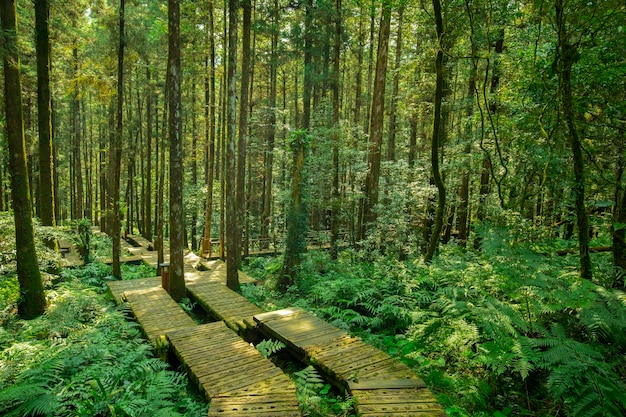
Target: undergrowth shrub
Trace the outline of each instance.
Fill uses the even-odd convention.
[[[50,306],[43,316],[29,321],[11,320],[0,330],[0,415],[13,416],[37,415],[42,416],[181,416],[199,417],[206,415],[207,405],[195,390],[189,387],[187,377],[182,373],[173,371],[168,364],[154,357],[151,347],[142,337],[138,324],[126,320],[123,310],[114,307],[98,292],[101,288],[99,284],[108,272],[102,264],[93,263],[81,268],[66,270],[62,282],[47,293]]]
[[[520,227],[483,225],[480,230],[482,252],[462,249],[455,245],[442,245],[438,256],[429,266],[418,260],[400,262],[390,257],[344,251],[338,262],[331,262],[327,254],[320,251],[307,254],[295,287],[282,297],[265,289],[255,289],[256,302],[262,305],[264,296],[270,296],[274,305],[297,305],[308,309],[337,326],[362,336],[367,341],[402,359],[427,381],[449,414],[453,416],[612,416],[626,416],[626,296],[623,291],[610,289],[612,274],[608,258],[599,254],[594,282],[579,279],[575,257],[556,256],[556,249],[570,246],[541,225],[531,226]],[[266,279],[271,280],[273,260],[267,259],[261,268]]]

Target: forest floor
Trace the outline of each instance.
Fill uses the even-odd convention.
[[[579,279],[575,256],[556,256],[556,250],[575,245],[520,227],[494,227],[484,232],[482,251],[465,250],[453,244],[444,245],[433,263],[425,265],[419,260],[397,261],[397,257],[345,250],[335,262],[322,250],[307,253],[296,284],[283,294],[271,289],[282,267],[282,257],[248,258],[244,270],[264,285],[242,284],[242,294],[267,311],[297,305],[403,360],[426,381],[450,416],[623,416],[626,409],[626,298],[623,289],[612,288],[615,280],[610,253],[594,254],[594,282]],[[19,293],[15,271],[15,250],[11,239],[0,241],[0,414],[10,416],[36,415],[131,416],[206,416],[207,404],[184,375],[158,359],[136,325],[106,297],[106,281],[111,279],[111,267],[96,261],[79,268],[58,268],[64,261],[42,242],[53,238],[68,238],[69,229],[50,229],[36,226],[38,258],[44,275],[49,308],[45,315],[29,322],[18,319],[15,307]],[[266,341],[256,347],[288,369],[299,384],[306,416],[350,416],[352,399],[340,396],[311,369],[295,365],[273,342]],[[123,271],[124,280],[156,275],[150,267],[127,265]],[[91,245],[95,259],[110,257],[110,240],[96,237]],[[12,218],[0,212],[0,236],[12,236]],[[183,300],[182,307],[194,311],[192,300]]]

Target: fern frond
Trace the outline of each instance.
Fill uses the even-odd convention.
[[[269,339],[269,340],[265,339],[267,340],[263,340],[256,345],[256,348],[261,354],[264,358],[269,358],[273,354],[277,353],[282,349],[286,347],[286,346],[282,341]]]

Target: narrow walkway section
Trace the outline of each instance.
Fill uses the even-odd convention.
[[[255,328],[256,324],[252,318],[254,315],[264,313],[261,309],[249,301],[241,295],[229,289],[225,286],[226,280],[226,264],[220,261],[215,261],[213,271],[208,279],[187,280],[187,288],[191,296],[207,311],[219,319],[224,321],[227,326],[239,333]],[[250,282],[251,278],[244,274],[240,273],[240,282]]]
[[[287,309],[255,315],[254,319],[261,331],[281,341],[300,355],[306,361],[318,367],[335,382],[345,387],[356,400],[357,414],[362,417],[385,416],[446,416],[444,412],[424,383],[410,368],[387,354],[331,325],[300,308],[295,307]]]
[[[258,351],[235,334],[222,322],[215,322],[166,333],[167,337],[176,355],[192,377],[204,390],[211,401],[209,416],[300,416],[295,384],[278,368],[268,360],[262,357]]]
[[[194,321],[170,296],[162,287],[158,286],[157,287],[137,289],[125,292],[124,297],[128,302],[133,313],[137,320],[140,324],[147,338],[155,348],[157,346],[161,338],[165,336],[167,332],[197,326]]]

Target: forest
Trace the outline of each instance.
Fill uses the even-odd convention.
[[[183,375],[155,357],[139,332],[106,297],[106,281],[160,275],[160,271],[123,265],[119,257],[124,236],[137,234],[154,243],[161,262],[169,249],[171,278],[166,290],[187,309],[193,310],[183,279],[183,253],[226,260],[229,286],[268,311],[296,304],[400,359],[424,379],[449,416],[624,416],[626,409],[626,5],[620,0],[170,0],[163,2],[132,0],[0,0],[2,75],[0,135],[0,415],[206,416],[206,405]],[[299,389],[304,415],[351,416],[351,399],[333,395],[323,383]],[[84,266],[68,268],[58,249],[60,240],[71,240],[83,254]],[[258,279],[256,285],[238,283],[238,269]],[[114,372],[126,368],[132,378]]]

